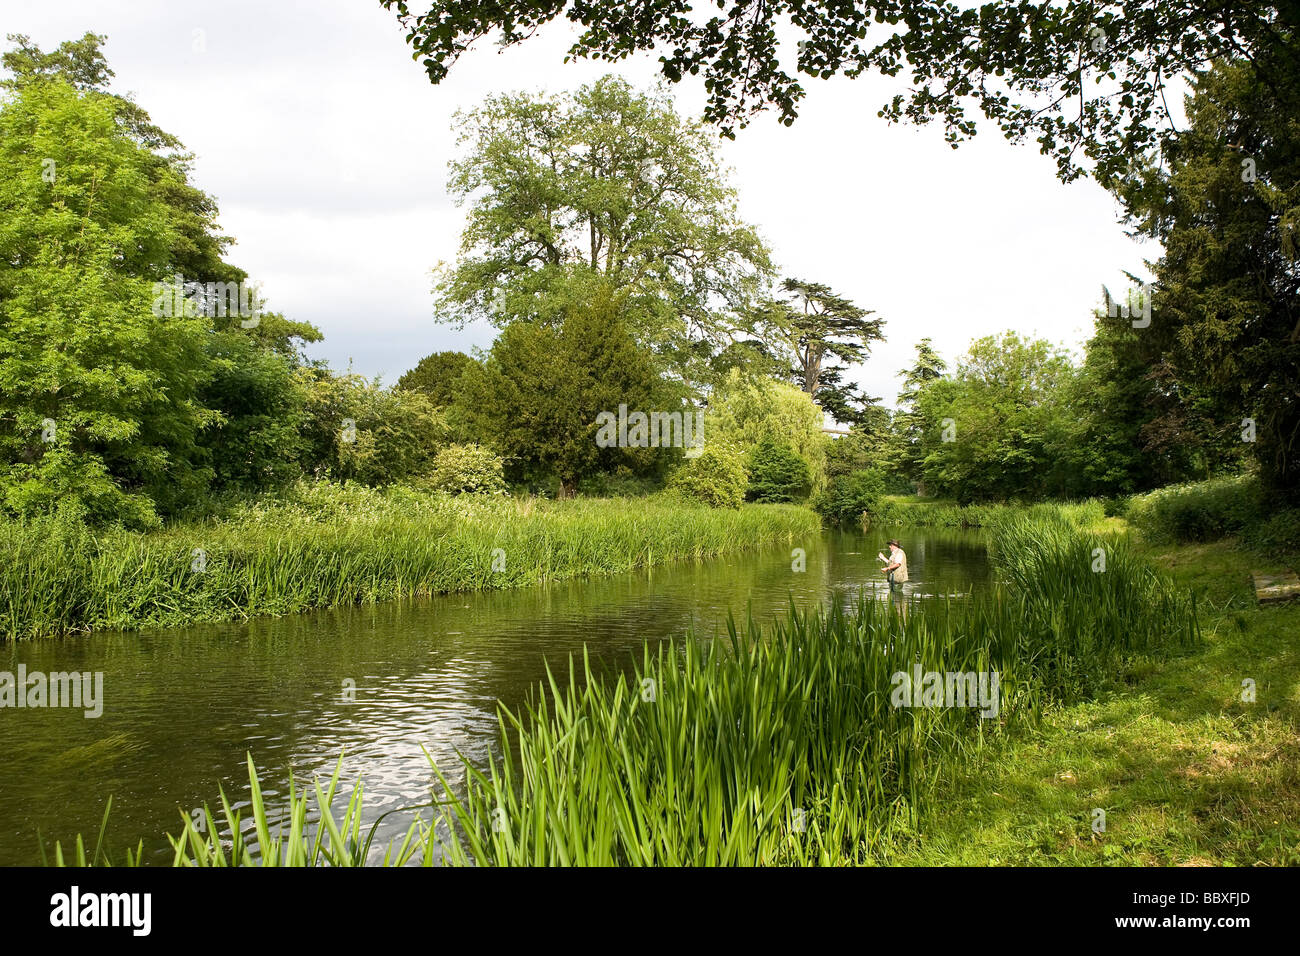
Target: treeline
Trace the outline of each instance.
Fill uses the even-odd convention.
[[[190,156],[135,103],[106,91],[112,73],[99,50],[103,37],[89,35],[46,54],[22,37],[2,61],[8,73],[0,117],[0,510],[19,516],[56,511],[77,519],[142,527],[209,505],[214,495],[271,488],[303,475],[333,475],[377,484],[424,470],[443,430],[442,415],[421,394],[384,390],[354,374],[339,375],[304,358],[301,347],[322,337],[316,328],[262,307],[245,272],[222,258],[230,240],[216,230],[217,203],[190,182]]]
[[[141,528],[223,507],[225,501],[277,489],[304,477],[460,492],[526,491],[559,496],[672,487],[713,504],[804,499],[824,484],[823,408],[850,417],[869,402],[841,375],[881,337],[882,321],[818,283],[778,279],[758,233],[739,218],[710,136],[675,113],[666,98],[608,78],[563,98],[502,96],[458,120],[466,150],[452,170],[451,192],[471,204],[460,257],[439,283],[435,318],[452,324],[485,317],[500,330],[492,349],[479,355],[434,353],[390,388],[305,358],[303,348],[322,337],[316,328],[266,308],[255,282],[223,257],[231,240],[216,229],[217,203],[189,182],[191,157],[135,103],[111,93],[101,37],[90,34],[47,54],[21,36],[8,54],[0,114],[0,209],[0,509],[10,515],[64,514],[79,521]],[[615,414],[631,424],[602,441],[598,422]],[[666,416],[678,423],[676,432],[654,428]]]
[[[884,319],[815,281],[780,276],[757,229],[741,220],[710,129],[677,115],[663,91],[640,92],[611,76],[566,95],[497,95],[456,120],[462,153],[451,165],[449,191],[468,208],[459,256],[438,267],[433,319],[456,326],[484,319],[499,331],[488,351],[432,353],[390,388],[304,357],[320,331],[265,308],[243,271],[225,261],[215,201],[189,182],[190,156],[136,104],[110,93],[101,37],[90,34],[46,54],[21,37],[6,55],[0,144],[0,511],[19,516],[56,512],[93,523],[148,527],[312,477],[460,493],[610,494],[669,489],[716,506],[810,500],[831,520],[854,521],[886,492],[921,492],[966,502],[1124,496],[1191,479],[1256,470],[1269,490],[1294,491],[1299,420],[1294,213],[1300,160],[1296,130],[1269,107],[1277,95],[1228,62],[1199,77],[1187,111],[1192,123],[1167,163],[1112,183],[1134,227],[1165,243],[1154,283],[1103,303],[1081,362],[1050,343],[1009,333],[975,341],[950,372],[929,339],[921,342],[894,412],[853,385],[848,375],[884,336]],[[824,434],[829,419],[849,428],[844,438]]]
[[[1295,121],[1300,94],[1295,71],[1268,80],[1242,61],[1220,61],[1196,75],[1186,106],[1190,125],[1167,143],[1163,159],[1135,154],[1127,174],[1105,176],[1135,234],[1160,241],[1165,252],[1151,265],[1155,278],[1115,298],[1104,288],[1092,336],[1080,363],[1049,343],[1012,334],[975,341],[950,376],[926,341],[907,375],[899,413],[853,439],[864,460],[888,456],[890,472],[930,493],[955,497],[961,502],[1127,495],[1173,483],[1247,472],[1257,474],[1268,497],[1293,501],[1300,486],[1300,242],[1300,128]]]

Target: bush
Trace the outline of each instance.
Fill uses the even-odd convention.
[[[604,498],[629,498],[642,497],[658,492],[661,483],[651,476],[637,475],[623,465],[611,473],[601,473],[580,479],[577,486],[578,496]]]
[[[1263,511],[1260,487],[1256,478],[1242,477],[1171,486],[1132,498],[1127,518],[1152,539],[1182,542],[1213,540],[1241,533],[1261,520]]]
[[[774,503],[792,503],[806,499],[811,491],[811,472],[808,464],[788,446],[765,438],[750,453],[748,462],[749,476],[746,498],[752,501]]]
[[[846,525],[861,522],[865,514],[873,514],[879,510],[884,491],[885,479],[880,472],[872,470],[860,470],[848,475],[844,475],[831,479],[825,491],[819,495],[814,503],[814,507],[829,524]]]
[[[687,459],[669,479],[668,487],[682,495],[705,503],[713,507],[738,508],[743,501],[749,480],[749,473],[742,455],[731,445],[720,443],[707,443],[697,457]]]
[[[1290,555],[1300,552],[1300,508],[1288,508],[1277,512],[1247,530],[1247,541],[1251,546],[1271,555]]]
[[[478,444],[452,444],[439,451],[435,457],[433,471],[426,481],[433,489],[451,494],[506,494],[503,459]]]
[[[1106,517],[1126,517],[1128,513],[1130,503],[1130,499],[1122,496],[1109,498],[1104,500],[1104,512]]]

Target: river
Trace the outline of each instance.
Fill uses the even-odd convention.
[[[497,703],[517,708],[545,675],[545,661],[566,681],[568,657],[588,648],[596,667],[631,669],[645,641],[660,642],[694,631],[709,636],[724,628],[728,612],[768,622],[794,602],[802,608],[833,601],[850,605],[864,589],[881,600],[887,596],[876,556],[889,536],[899,536],[909,557],[908,597],[962,596],[988,583],[991,575],[979,533],[926,529],[880,529],[866,535],[828,532],[806,544],[803,571],[789,545],[621,575],[516,590],[454,594],[416,602],[343,608],[283,618],[8,644],[0,670],[103,672],[103,713],[95,719],[71,709],[0,709],[0,865],[39,863],[39,833],[49,849],[58,838],[66,849],[78,831],[93,845],[109,795],[114,799],[107,842],[117,855],[143,838],[150,863],[171,860],[163,833],[177,830],[181,814],[208,802],[216,810],[221,786],[236,807],[248,805],[245,753],[252,752],[269,806],[280,807],[291,770],[300,787],[317,775],[328,777],[342,752],[344,781],[364,780],[367,822],[392,808],[427,802],[434,780],[424,750],[446,770],[455,769],[458,750],[481,764],[498,737]],[[410,817],[394,813],[375,843],[404,831]]]

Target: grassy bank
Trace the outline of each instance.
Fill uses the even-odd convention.
[[[937,789],[932,814],[911,835],[887,843],[883,861],[896,864],[1243,865],[1300,865],[1300,660],[1300,602],[1258,606],[1250,582],[1251,571],[1275,572],[1300,567],[1300,536],[1296,510],[1270,502],[1253,479],[1239,477],[1172,487],[1135,497],[1111,509],[1125,515],[1092,523],[1131,540],[1131,554],[1196,597],[1205,645],[1202,654],[1136,661],[1101,675],[1089,698],[1048,708],[1032,732],[997,738],[967,771],[948,775]],[[896,511],[914,524],[948,523],[959,517],[952,506],[912,500]],[[972,524],[996,523],[998,515],[987,508],[969,515]],[[1104,812],[1104,829],[1096,830],[1099,810]]]
[[[918,527],[972,528],[987,527],[1002,518],[1023,515],[1048,518],[1059,517],[1075,527],[1087,530],[1104,530],[1111,526],[1104,503],[1096,499],[1077,503],[1051,503],[1028,506],[1013,504],[977,504],[961,505],[951,500],[887,494],[869,515],[870,526],[877,527],[896,525]]]
[[[454,591],[512,587],[587,575],[616,573],[687,558],[701,558],[818,533],[820,524],[813,512],[794,506],[750,505],[737,510],[716,510],[663,496],[632,499],[524,500],[436,496],[398,489],[383,494],[359,486],[304,485],[284,497],[242,506],[223,518],[144,533],[113,530],[98,532],[56,520],[0,523],[0,635],[11,640],[95,629],[182,625]]]
[[[901,864],[1019,864],[1215,866],[1228,865],[1300,865],[1300,632],[1300,603],[1257,606],[1249,582],[1249,571],[1300,567],[1300,554],[1265,561],[1234,539],[1196,544],[1138,542],[1138,553],[1182,586],[1198,593],[1205,652],[1164,661],[1144,660],[1109,676],[1094,698],[1048,710],[1034,732],[997,740],[972,772],[950,776],[938,790],[932,816],[908,839],[892,843],[886,862]],[[1105,831],[1092,829],[1098,808],[1105,811]],[[1254,682],[1255,700],[1243,700],[1246,679]]]

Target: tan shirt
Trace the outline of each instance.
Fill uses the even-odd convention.
[[[893,579],[895,583],[906,583],[908,579],[907,558],[905,553],[900,547],[892,553],[889,564],[897,563],[898,567],[893,572]]]

